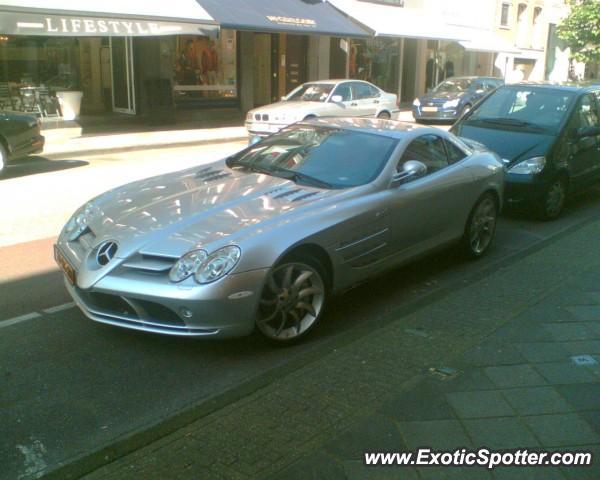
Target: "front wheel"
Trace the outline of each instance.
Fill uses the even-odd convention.
[[[463,243],[467,255],[473,258],[478,258],[484,255],[488,251],[493,239],[495,233],[498,215],[498,204],[495,196],[491,193],[487,193],[482,196],[474,207],[469,217],[465,231]]]
[[[389,112],[383,111],[384,112],[380,112],[377,116],[378,119],[383,119],[387,120],[391,119],[391,116]]]
[[[547,187],[538,208],[538,216],[543,220],[553,220],[559,217],[563,210],[566,202],[567,194],[567,183],[564,178],[558,177]]]
[[[0,175],[2,175],[5,170],[8,158],[7,152],[3,144],[0,141]]]
[[[261,297],[256,325],[261,333],[269,339],[278,343],[291,343],[303,337],[316,326],[323,313],[328,296],[325,272],[319,261],[310,256],[303,256],[298,258],[291,258],[274,267],[269,274]]]

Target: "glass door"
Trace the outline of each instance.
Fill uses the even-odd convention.
[[[113,111],[122,113],[135,114],[136,109],[135,100],[134,75],[133,62],[133,48],[132,37],[110,37],[111,68],[112,86],[112,101]]]

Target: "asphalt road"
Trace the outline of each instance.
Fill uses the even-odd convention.
[[[162,421],[184,410],[257,381],[270,372],[285,374],[285,367],[321,348],[334,348],[349,332],[378,327],[387,314],[442,289],[468,285],[470,281],[498,268],[512,257],[543,242],[600,214],[600,187],[574,199],[563,218],[553,223],[541,223],[516,215],[504,217],[499,224],[494,250],[487,257],[476,262],[465,262],[451,249],[376,279],[334,300],[321,327],[307,343],[287,348],[274,348],[256,336],[232,341],[204,341],[170,338],[132,332],[95,324],[70,305],[61,278],[51,259],[52,238],[42,238],[27,243],[9,242],[0,251],[0,479],[32,478],[37,471],[53,469]],[[69,171],[79,170],[79,177],[67,178],[66,182],[85,181],[96,188],[127,177],[150,172],[150,152],[136,152],[135,159],[131,153],[110,156],[111,160],[98,157],[77,159],[85,163]],[[31,193],[22,215],[36,216],[30,200],[34,186],[59,181],[56,170],[13,177],[0,182],[0,193],[5,183],[11,183],[11,191]],[[170,151],[179,169],[195,160],[199,152],[198,147]],[[80,198],[62,186],[52,187],[59,198],[53,200],[65,211]],[[206,147],[203,158],[219,155],[237,145]],[[40,236],[64,213],[53,212],[54,218],[38,231]],[[18,229],[10,234],[18,239],[22,234]],[[160,151],[164,161],[169,151]]]

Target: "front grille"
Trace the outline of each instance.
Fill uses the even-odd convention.
[[[255,114],[255,116],[254,116],[256,121],[269,121],[269,115],[267,114]]]
[[[119,296],[95,292],[87,292],[80,289],[79,294],[88,306],[93,310],[101,311],[105,313],[122,316],[121,315],[134,318],[138,318],[137,314],[130,304],[127,303],[123,298]]]
[[[161,273],[169,271],[178,259],[179,258],[148,254],[140,254],[131,258],[123,264],[124,268],[141,271],[149,273]]]

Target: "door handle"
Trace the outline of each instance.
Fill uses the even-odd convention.
[[[349,105],[353,106],[357,106],[359,105],[355,102],[354,102]]]
[[[374,100],[373,104],[374,103],[375,104],[379,104],[380,103],[379,100]]]

